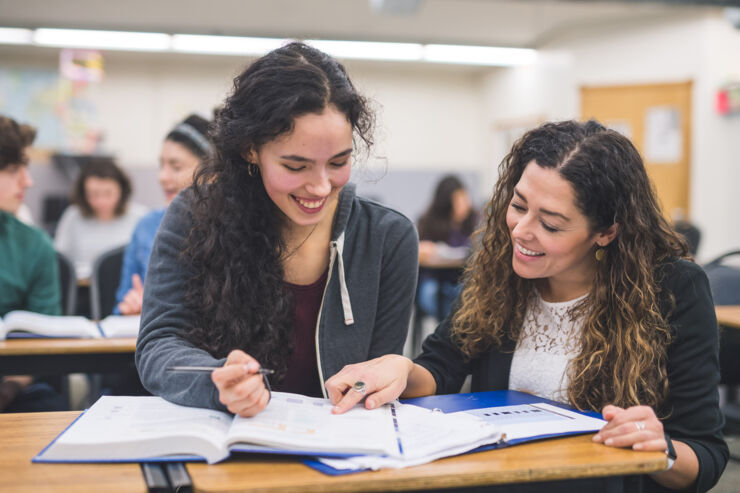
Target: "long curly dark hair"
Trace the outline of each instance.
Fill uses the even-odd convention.
[[[533,282],[518,276],[512,268],[513,247],[506,219],[514,188],[528,164],[556,170],[573,187],[577,207],[587,218],[592,232],[604,232],[615,223],[619,224],[617,236],[606,248],[606,257],[597,266],[590,293],[573,311],[584,316],[580,353],[570,362],[568,394],[570,403],[582,409],[600,410],[606,404],[659,406],[665,399],[668,389],[666,355],[671,336],[668,324],[661,312],[661,300],[665,299],[655,275],[657,265],[671,258],[688,256],[686,244],[672,229],[662,214],[640,155],[628,139],[593,120],[585,123],[571,121],[545,124],[524,134],[500,165],[499,178],[488,206],[485,223],[477,233],[481,240],[466,273],[461,305],[453,320],[453,334],[465,355],[472,358],[492,347],[518,340]]]
[[[294,42],[269,53],[248,66],[234,81],[233,92],[217,112],[211,137],[215,147],[215,156],[197,171],[194,184],[193,225],[182,256],[194,271],[187,288],[186,303],[195,313],[195,323],[187,336],[190,342],[217,357],[225,357],[232,349],[243,349],[267,367],[275,368],[278,383],[284,377],[292,346],[291,342],[293,301],[283,282],[284,272],[280,259],[286,250],[278,210],[267,194],[260,175],[243,157],[258,151],[265,144],[293,130],[295,119],[305,114],[320,113],[330,105],[345,114],[354,131],[355,147],[371,145],[374,118],[366,99],[356,91],[343,66],[333,58],[303,43]]]

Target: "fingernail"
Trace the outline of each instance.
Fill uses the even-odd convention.
[[[369,409],[373,409],[375,406],[375,404],[373,400],[369,400],[365,403],[367,403],[367,408]]]
[[[340,409],[339,406],[334,406],[332,409],[332,413],[338,413]]]
[[[243,365],[243,369],[244,373],[249,373],[249,365]]]
[[[612,445],[613,441],[613,439],[612,438],[608,438],[604,443],[606,444],[604,445]]]
[[[633,445],[633,449],[636,450],[642,450],[643,448],[643,444],[641,443],[637,443]]]
[[[597,434],[598,435],[594,435],[592,439],[593,441],[597,442],[601,441],[602,438],[601,435]]]

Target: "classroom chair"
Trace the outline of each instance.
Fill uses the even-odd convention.
[[[686,241],[689,249],[689,253],[693,256],[696,256],[699,246],[701,238],[701,231],[693,224],[687,221],[681,220],[675,222],[674,227],[675,231],[681,235]]]
[[[74,265],[70,259],[60,252],[56,252],[59,269],[59,275],[61,286],[62,315],[74,315],[75,313],[77,298],[77,280]]]
[[[740,305],[740,254],[740,250],[733,250],[721,255],[705,265],[704,269],[708,277],[715,305]],[[736,265],[731,265],[726,262],[733,257],[739,261]]]
[[[734,431],[740,431],[740,393],[737,389],[740,385],[740,362],[736,356],[740,350],[740,329],[720,327],[720,361],[721,383],[727,386],[727,402],[722,406],[727,422],[727,428]],[[730,265],[726,262],[733,257],[740,261],[740,250],[734,250],[719,256],[704,266],[705,271],[708,277],[715,305],[740,305],[740,264]]]
[[[95,320],[99,320],[113,313],[116,301],[115,295],[120,281],[121,270],[124,256],[125,246],[121,246],[108,251],[100,255],[93,264],[90,287],[90,300],[91,318]]]

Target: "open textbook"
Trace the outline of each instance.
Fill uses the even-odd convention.
[[[0,321],[0,340],[14,338],[43,337],[69,338],[134,337],[138,335],[140,316],[108,316],[98,323],[81,316],[56,316],[40,314],[26,311],[17,310],[7,313]]]
[[[398,461],[417,463],[425,458],[458,454],[501,439],[497,427],[473,415],[447,415],[416,406],[394,403],[370,411],[359,405],[340,416],[331,413],[332,405],[329,400],[273,391],[271,401],[263,412],[249,419],[214,410],[180,406],[156,397],[103,396],[37,456],[33,462],[92,462],[165,460],[174,458],[181,460],[204,458],[210,463],[226,459],[232,451],[286,453],[323,457],[354,456],[391,457]]]
[[[540,439],[599,431],[606,423],[596,413],[575,411],[562,404],[522,392],[512,391],[490,391],[473,393],[441,395],[404,400],[406,404],[435,410],[440,414],[444,412],[446,416],[458,416],[465,415],[479,418],[493,425],[501,431],[501,439],[481,446],[478,450],[503,447]],[[392,457],[379,457],[364,456],[344,458],[323,458],[309,465],[329,474],[341,474],[345,472],[373,469],[405,467],[412,464],[399,461]],[[427,462],[444,456],[427,457]]]

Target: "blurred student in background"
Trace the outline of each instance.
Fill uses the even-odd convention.
[[[456,175],[449,175],[442,178],[436,188],[432,202],[418,221],[419,243],[419,260],[421,268],[418,295],[418,304],[426,314],[445,317],[449,313],[452,302],[458,295],[461,289],[458,280],[465,259],[468,255],[472,246],[471,237],[477,223],[478,215],[472,204],[471,198],[461,180]],[[448,266],[444,271],[438,268],[442,266]]]
[[[129,178],[110,158],[101,157],[93,160],[84,165],[74,186],[72,199],[73,204],[66,209],[61,218],[55,234],[54,244],[57,250],[64,254],[74,263],[78,279],[90,278],[94,261],[102,254],[111,249],[127,244],[138,220],[146,213],[146,209],[140,205],[128,203],[132,190]]]
[[[167,135],[162,145],[158,178],[165,196],[166,206],[170,203],[180,191],[192,184],[195,170],[212,153],[212,146],[208,138],[209,121],[193,113],[172,129]],[[143,284],[155,236],[167,207],[149,212],[140,220],[135,229],[125,252],[119,286],[116,295],[116,314],[135,315],[141,312],[143,296]]]
[[[0,317],[13,310],[25,310],[52,315],[60,314],[60,286],[56,256],[50,240],[43,232],[27,225],[16,219],[15,215],[24,198],[25,192],[33,183],[28,171],[26,149],[34,141],[36,130],[28,125],[21,125],[9,118],[0,115]],[[0,412],[44,411],[61,410],[65,407],[62,398],[45,384],[33,383],[33,376],[0,376]]]

